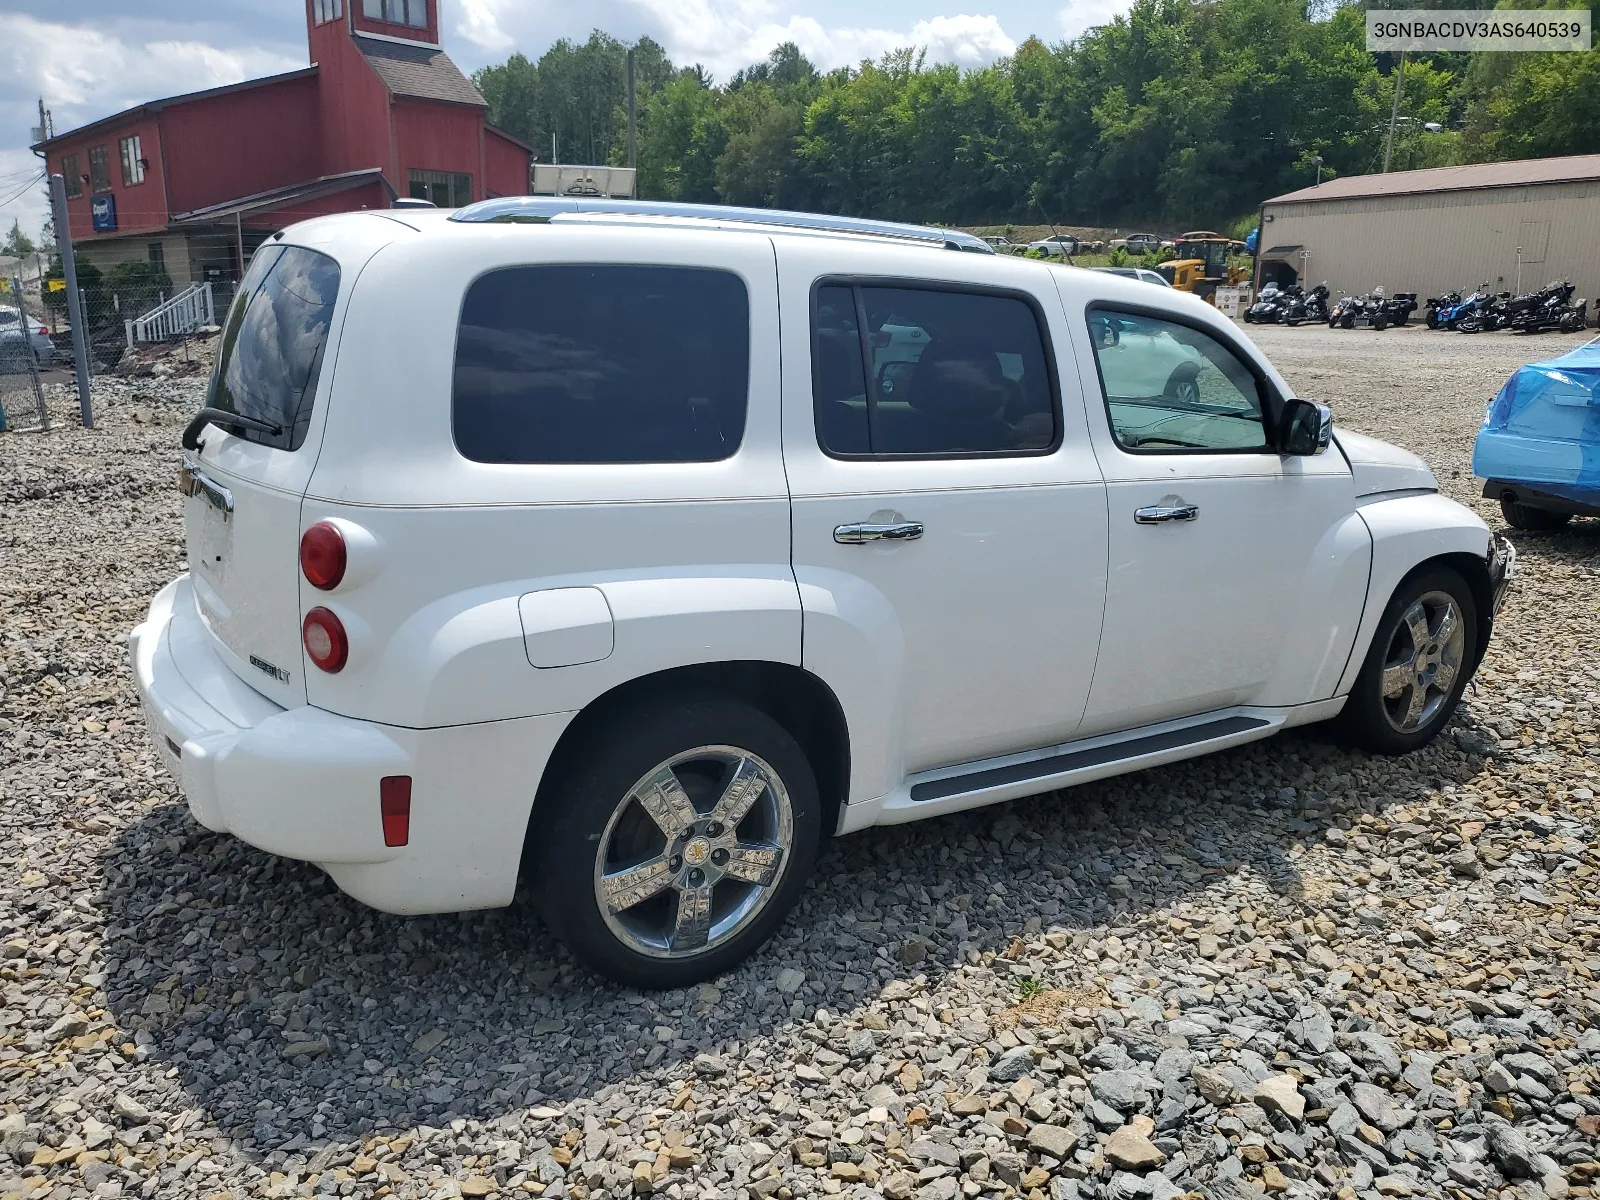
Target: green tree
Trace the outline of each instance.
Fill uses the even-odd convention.
[[[0,253],[8,256],[21,257],[33,254],[36,248],[34,242],[21,230],[19,220],[14,219],[12,227],[3,244],[0,244]]]

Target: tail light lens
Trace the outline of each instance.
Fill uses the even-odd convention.
[[[380,778],[380,810],[385,845],[391,847],[408,845],[412,780],[410,776],[390,776]]]
[[[302,627],[302,641],[308,656],[319,669],[329,673],[338,673],[347,662],[349,646],[346,630],[337,615],[327,608],[319,606],[310,610],[305,616]]]
[[[304,577],[315,588],[326,591],[335,588],[343,579],[347,565],[347,547],[343,536],[337,527],[329,521],[320,521],[307,528],[300,541],[300,563]]]

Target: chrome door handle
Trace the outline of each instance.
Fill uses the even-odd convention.
[[[1139,524],[1156,524],[1175,521],[1190,522],[1198,517],[1198,506],[1193,504],[1160,504],[1136,509],[1134,515],[1135,522]]]
[[[890,523],[861,522],[841,525],[835,528],[833,536],[838,544],[859,544],[878,540],[907,541],[920,539],[925,531],[921,522],[906,521]]]

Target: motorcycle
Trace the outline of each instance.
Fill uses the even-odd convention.
[[[1426,302],[1425,323],[1429,329],[1437,330],[1442,327],[1444,323],[1441,319],[1441,313],[1460,305],[1462,301],[1462,294],[1458,291],[1451,291],[1438,298],[1428,298]]]
[[[1266,284],[1256,301],[1244,312],[1244,320],[1248,323],[1275,323],[1279,322],[1281,309],[1286,306],[1288,299],[1284,290],[1274,281]]]
[[[1292,299],[1284,311],[1281,318],[1284,324],[1295,326],[1304,321],[1327,321],[1329,313],[1327,301],[1329,293],[1326,281],[1319,284],[1308,293],[1303,292]]]
[[[1499,327],[1500,311],[1509,297],[1508,293],[1495,294],[1484,291],[1473,292],[1458,306],[1447,314],[1446,328],[1465,333],[1474,333],[1487,330],[1491,331]]]
[[[1397,293],[1391,298],[1382,301],[1380,292],[1380,300],[1379,307],[1388,324],[1397,327],[1405,326],[1417,308],[1416,293]]]
[[[1575,304],[1570,302],[1575,285],[1566,281],[1554,281],[1538,292],[1517,298],[1508,304],[1505,325],[1514,332],[1531,333],[1554,328],[1562,332],[1575,332],[1584,328],[1587,320],[1586,301],[1581,299]]]
[[[1366,304],[1365,299],[1346,294],[1341,296],[1329,312],[1328,323],[1330,328],[1352,329],[1358,320],[1366,318]]]

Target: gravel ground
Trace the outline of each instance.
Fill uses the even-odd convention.
[[[913,826],[870,831],[830,844],[802,904],[764,953],[714,984],[655,995],[614,989],[581,972],[522,911],[398,920],[343,898],[313,866],[274,859],[195,825],[151,754],[125,664],[124,635],[184,559],[174,474],[179,426],[200,400],[192,379],[100,380],[94,433],[67,425],[71,399],[57,391],[58,430],[0,439],[0,989],[0,1196],[562,1196],[997,1198],[1328,1196],[1557,1197],[1599,1191],[1600,913],[1593,905],[1600,665],[1587,653],[1600,594],[1597,523],[1518,540],[1524,574],[1482,672],[1449,736],[1405,760],[1375,760],[1303,733],[1132,777]],[[1467,456],[1486,400],[1514,366],[1582,339],[1269,328],[1253,332],[1304,394],[1332,402],[1345,424],[1407,444],[1429,458],[1446,490],[1500,522],[1474,494]]]

